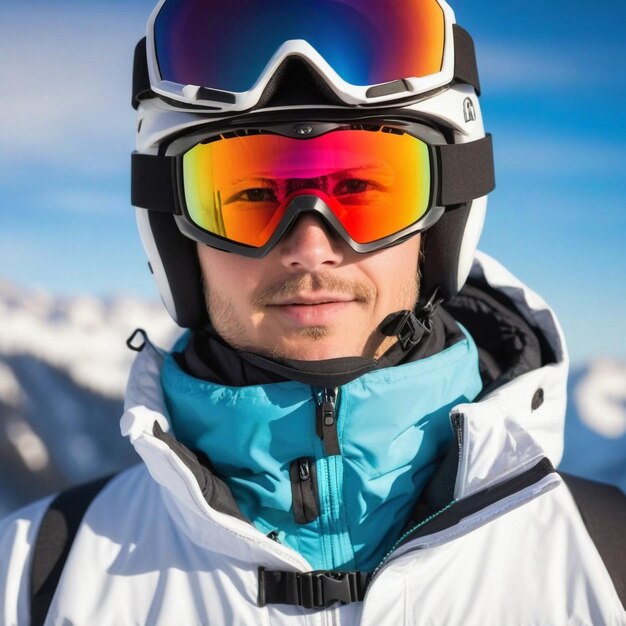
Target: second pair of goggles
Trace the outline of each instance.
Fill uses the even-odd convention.
[[[269,124],[195,136],[182,141],[179,153],[171,156],[132,154],[132,202],[136,207],[173,214],[181,231],[190,238],[219,249],[253,257],[262,257],[270,251],[301,213],[316,212],[357,252],[364,253],[384,248],[434,224],[447,207],[467,203],[490,192],[495,186],[491,136],[469,143],[452,145],[429,143],[436,133],[431,128],[415,122],[399,120],[368,120],[357,123],[317,122]]]
[[[411,98],[454,82],[470,84],[480,93],[473,42],[468,33],[456,25],[453,11],[444,0],[236,0],[160,0],[149,20],[146,40],[141,40],[135,60],[133,99],[135,107],[143,95],[155,93],[183,104],[196,105],[222,112],[247,110],[255,106],[284,60],[290,57],[304,58],[344,104],[379,104],[401,98]]]

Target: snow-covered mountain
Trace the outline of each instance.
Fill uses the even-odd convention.
[[[160,303],[124,298],[102,300],[89,296],[62,298],[21,288],[0,280],[0,515],[37,498],[72,484],[115,471],[137,461],[133,448],[118,434],[124,386],[134,353],[127,348],[126,340],[137,327],[144,328],[157,345],[168,347],[180,333]],[[596,359],[570,376],[565,456],[562,467],[570,472],[618,484],[626,491],[626,363]]]
[[[137,327],[144,328],[155,343],[168,347],[180,332],[160,303],[126,298],[99,299],[89,296],[58,298],[43,292],[22,289],[0,280],[0,514],[68,485],[118,470],[136,461],[134,450],[118,433],[125,383],[134,354],[126,345],[126,340]]]
[[[144,327],[156,343],[170,342],[177,329],[161,303],[132,299],[128,297],[101,299],[91,296],[80,296],[69,298],[55,297],[45,292],[22,289],[0,279],[0,356],[17,355],[29,355],[65,372],[77,385],[111,398],[121,398],[126,380],[127,369],[134,354],[126,347],[126,340],[135,328]]]
[[[560,468],[571,473],[618,485],[626,492],[626,362],[606,359],[595,359],[585,366],[572,370],[568,384],[569,402],[566,420],[565,441],[565,452]]]

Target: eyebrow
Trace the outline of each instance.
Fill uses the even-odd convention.
[[[233,179],[229,184],[236,184],[253,181],[267,182],[269,183],[274,182],[278,179],[274,178],[270,178],[258,176],[247,176],[249,177]]]
[[[237,184],[252,181],[258,181],[271,183],[277,181],[302,180],[307,180],[325,177],[330,177],[339,174],[346,174],[376,169],[388,169],[387,165],[381,162],[373,162],[365,165],[361,165],[333,170],[320,176],[300,176],[294,175],[270,177],[258,175],[252,175],[245,177],[232,179],[229,184]]]

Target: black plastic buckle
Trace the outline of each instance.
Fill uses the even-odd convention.
[[[131,350],[137,352],[141,352],[144,348],[148,340],[147,338],[147,334],[142,328],[137,328],[126,341],[127,347]],[[142,338],[140,344],[134,343],[138,335]]]
[[[403,326],[398,335],[399,342],[402,348],[405,352],[411,349],[419,343],[424,335],[431,333],[433,324],[431,319],[427,318],[423,321],[419,319],[410,311],[405,317]]]
[[[268,604],[290,604],[309,609],[320,609],[327,608],[338,602],[346,604],[363,600],[365,595],[370,575],[364,572],[346,572],[316,571],[304,573],[270,571],[260,566],[259,571],[259,605],[264,606]]]
[[[387,336],[396,336],[402,348],[405,352],[409,350],[419,343],[424,335],[430,333],[433,325],[431,317],[426,317],[424,320],[418,319],[412,311],[407,310],[401,312],[390,314],[383,322],[380,327],[381,332]]]
[[[336,602],[349,603],[357,600],[356,583],[353,573],[313,572],[299,575],[300,585],[300,604],[305,608],[327,608]]]

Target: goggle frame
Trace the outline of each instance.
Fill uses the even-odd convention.
[[[150,90],[155,94],[175,103],[221,113],[235,112],[252,110],[259,102],[270,81],[284,61],[293,56],[304,60],[322,77],[327,85],[344,104],[370,106],[390,104],[399,100],[414,99],[450,84],[455,80],[468,81],[480,94],[473,43],[468,33],[456,25],[455,13],[445,0],[434,0],[443,11],[445,32],[442,68],[437,73],[417,78],[408,76],[387,82],[363,86],[350,84],[340,77],[331,65],[310,43],[303,39],[293,39],[284,41],[270,58],[251,89],[241,92],[234,92],[207,85],[184,85],[163,79],[160,72],[156,48],[155,23],[158,15],[167,0],[160,0],[148,19],[145,51]],[[465,58],[458,62],[459,49]],[[133,93],[133,101],[137,102],[138,94]],[[140,85],[146,80],[136,79]]]
[[[179,229],[183,234],[197,242],[225,251],[253,258],[261,258],[267,255],[282,238],[300,215],[308,212],[317,214],[357,253],[369,253],[395,245],[435,224],[449,205],[462,203],[486,194],[494,188],[493,157],[490,134],[480,140],[460,145],[448,144],[441,133],[429,126],[413,120],[368,118],[364,120],[340,122],[319,121],[264,123],[260,120],[231,129],[205,127],[172,139],[168,144],[162,146],[160,155],[133,154],[132,191],[133,206],[172,214]],[[367,132],[368,128],[385,127],[414,136],[426,144],[429,150],[431,187],[429,205],[420,220],[395,233],[368,243],[360,243],[352,239],[332,210],[320,196],[304,193],[293,198],[273,233],[264,246],[256,247],[242,244],[204,230],[193,221],[187,208],[184,189],[183,157],[185,153],[200,143],[212,141],[219,137],[254,135],[269,132],[305,141],[325,133],[346,129]],[[467,182],[467,194],[458,197],[459,175],[450,192],[446,192],[442,185],[442,169],[453,170],[456,151],[463,166],[473,160],[472,151],[482,160],[487,159],[486,170],[476,177],[478,183]],[[304,138],[296,130],[304,125],[312,127],[313,131]]]

